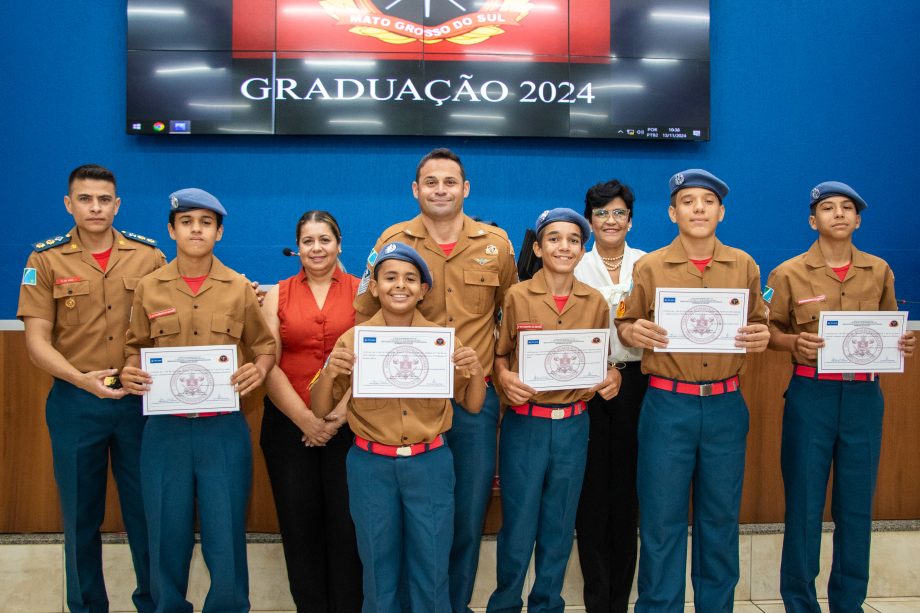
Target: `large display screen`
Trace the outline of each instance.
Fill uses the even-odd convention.
[[[127,132],[133,134],[310,134],[505,136],[698,140],[709,140],[709,0],[128,0]]]

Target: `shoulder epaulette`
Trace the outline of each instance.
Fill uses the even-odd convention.
[[[69,243],[71,239],[70,234],[64,234],[66,235],[61,235],[38,242],[32,245],[35,252],[41,252],[56,246]]]
[[[146,244],[152,246],[157,246],[157,240],[145,236],[123,230],[121,230],[120,233],[127,238],[134,241]]]

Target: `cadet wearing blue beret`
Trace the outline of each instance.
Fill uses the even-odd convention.
[[[418,269],[421,276],[421,281],[427,285],[429,291],[433,286],[433,281],[428,266],[424,260],[415,249],[403,243],[397,242],[392,242],[383,247],[380,254],[377,259],[374,268],[374,279],[377,279],[379,266],[383,261],[390,260],[398,260],[407,262],[412,264]]]
[[[810,207],[813,211],[817,204],[826,199],[834,196],[838,196],[849,199],[854,203],[857,213],[860,213],[867,208],[867,204],[854,189],[844,183],[836,181],[827,181],[819,184],[812,189],[810,194],[811,198]]]
[[[196,505],[201,529],[201,548],[211,579],[204,611],[248,611],[250,606],[246,548],[246,510],[251,488],[252,450],[248,425],[240,410],[228,410],[226,395],[212,394],[214,382],[193,372],[174,376],[174,392],[188,403],[188,413],[151,415],[144,428],[140,464],[144,507],[150,536],[151,584],[158,611],[192,611],[192,605],[187,601],[188,579],[194,539]],[[145,395],[154,381],[140,366],[141,348],[232,345],[241,364],[229,378],[233,393],[244,395],[257,389],[274,365],[277,346],[250,285],[241,274],[223,265],[212,253],[224,230],[222,220],[227,211],[213,195],[198,189],[184,189],[171,194],[168,231],[176,243],[177,257],[163,268],[142,278],[135,291],[130,324],[127,335],[122,383],[132,394]],[[252,361],[244,364],[244,356],[251,356]]]
[[[739,574],[738,527],[749,417],[738,378],[744,371],[747,353],[765,351],[769,336],[765,306],[760,297],[760,277],[757,265],[747,253],[720,243],[715,232],[724,215],[724,200],[729,187],[714,175],[701,169],[688,169],[671,176],[669,218],[678,226],[678,235],[670,245],[645,255],[633,267],[633,290],[618,309],[616,321],[618,336],[625,346],[643,348],[642,372],[649,375],[649,386],[643,400],[638,431],[637,485],[640,511],[640,544],[637,613],[684,611],[688,518],[691,487],[693,504],[692,573],[696,611],[730,611]],[[656,288],[729,288],[749,292],[747,325],[736,329],[735,346],[744,349],[743,353],[691,353],[656,351],[668,347],[668,330],[654,323]]]
[[[218,214],[222,217],[227,217],[227,212],[223,206],[217,198],[211,194],[199,188],[185,188],[172,193],[170,199],[171,212],[180,212],[201,209],[210,210]]]
[[[716,194],[721,202],[725,199],[729,192],[727,184],[717,177],[705,170],[693,168],[674,174],[669,181],[670,193],[672,197],[681,190],[694,187],[704,188]]]
[[[537,219],[536,224],[535,232],[539,240],[545,227],[554,222],[562,221],[572,223],[579,227],[582,237],[583,242],[587,242],[591,233],[590,227],[586,219],[581,215],[569,208],[555,208],[543,212]]]
[[[583,216],[568,208],[556,208],[543,212],[536,220],[537,241],[532,246],[535,256],[543,260],[543,266],[532,278],[512,286],[505,295],[496,349],[495,370],[507,408],[500,431],[499,458],[503,520],[497,543],[497,586],[486,607],[489,613],[520,611],[523,605],[521,596],[532,553],[536,547],[535,577],[528,596],[528,611],[561,611],[565,604],[561,594],[567,564],[572,548],[576,516],[586,464],[589,427],[586,402],[598,394],[606,400],[618,394],[621,377],[617,368],[609,367],[603,380],[594,387],[537,391],[521,380],[518,353],[521,330],[595,330],[609,327],[609,307],[600,292],[575,278],[574,269],[583,256],[591,228]],[[560,373],[571,373],[571,364],[579,359],[562,348],[556,356]]]
[[[794,371],[784,398],[781,464],[785,497],[785,526],[779,587],[787,612],[804,613],[818,610],[815,582],[819,566],[823,513],[830,469],[834,470],[832,515],[836,525],[833,542],[833,561],[827,592],[831,611],[860,611],[867,593],[874,488],[878,469],[884,405],[878,378],[872,373],[818,373],[816,358],[825,341],[818,335],[821,311],[897,310],[893,272],[884,260],[856,249],[851,240],[867,204],[849,185],[831,180],[815,186],[810,193],[810,225],[819,235],[808,251],[781,264],[770,274],[766,296],[770,295],[770,348],[791,353]],[[916,342],[912,331],[899,338],[899,348],[905,357],[912,356]]]
[[[448,568],[454,521],[455,475],[453,453],[444,434],[452,427],[457,405],[474,414],[481,410],[486,394],[485,373],[475,350],[457,340],[452,359],[455,369],[453,399],[400,396],[387,398],[352,397],[351,392],[356,359],[356,328],[351,328],[339,338],[326,363],[311,383],[311,409],[316,417],[324,419],[343,402],[347,403],[347,420],[356,438],[346,458],[349,506],[363,568],[364,612],[451,611]],[[368,283],[368,291],[379,301],[380,309],[362,325],[437,328],[437,324],[425,318],[418,309],[432,282],[430,271],[420,255],[410,246],[398,242],[382,245]],[[424,377],[416,349],[394,348],[392,362],[399,371],[388,374],[419,384]],[[439,338],[433,344],[444,346],[445,338]]]

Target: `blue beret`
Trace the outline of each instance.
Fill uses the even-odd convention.
[[[849,186],[841,182],[833,181],[827,181],[819,184],[812,189],[810,194],[811,198],[810,206],[813,207],[821,201],[832,196],[840,196],[845,197],[853,201],[856,207],[857,211],[861,213],[868,205],[859,195],[856,191]]]
[[[694,187],[703,188],[713,192],[719,197],[720,201],[724,199],[729,192],[729,188],[726,183],[707,171],[702,169],[687,169],[672,176],[669,181],[670,193],[671,196],[683,189]]]
[[[536,220],[536,234],[539,236],[543,228],[551,223],[558,222],[569,222],[578,225],[581,231],[583,240],[587,241],[591,233],[589,225],[584,216],[569,208],[564,208],[560,207],[544,211]]]
[[[175,211],[180,212],[199,209],[203,209],[210,210],[223,216],[227,216],[227,212],[216,197],[205,191],[197,188],[187,188],[173,192],[170,196],[170,201],[171,211]]]
[[[375,277],[377,268],[383,262],[387,260],[399,260],[412,264],[418,269],[421,276],[421,281],[427,284],[429,288],[433,287],[433,283],[429,268],[424,260],[418,252],[410,246],[400,242],[392,242],[382,247],[374,265]]]

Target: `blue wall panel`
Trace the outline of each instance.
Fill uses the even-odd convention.
[[[712,141],[705,143],[492,139],[250,137],[142,137],[125,135],[125,2],[4,2],[0,8],[2,151],[8,207],[0,244],[0,319],[14,318],[22,266],[32,243],[70,228],[62,202],[69,170],[80,163],[98,162],[115,170],[123,203],[116,226],[160,238],[168,256],[175,254],[165,231],[169,191],[195,185],[216,193],[231,212],[217,253],[225,263],[267,284],[294,273],[297,261],[280,256],[281,247],[293,246],[292,225],[306,208],[327,208],[339,217],[345,233],[344,260],[349,269],[358,270],[380,229],[417,211],[409,188],[418,158],[434,146],[449,146],[463,155],[473,187],[466,210],[499,222],[518,243],[525,227],[546,207],[564,205],[580,208],[585,189],[596,181],[617,177],[633,185],[639,198],[630,244],[650,250],[669,242],[675,232],[666,215],[668,176],[684,167],[704,166],[726,180],[732,188],[719,238],[752,253],[765,273],[781,261],[805,250],[815,237],[807,224],[808,190],[819,181],[838,178],[855,186],[871,205],[856,236],[857,246],[886,258],[896,271],[899,298],[920,301],[918,212],[914,184],[920,174],[920,144],[916,126],[920,77],[918,73],[920,5],[916,0],[889,0],[879,3],[856,0],[713,0],[712,5]]]

